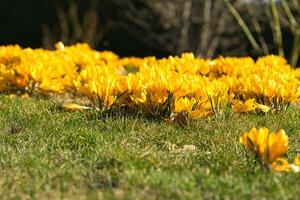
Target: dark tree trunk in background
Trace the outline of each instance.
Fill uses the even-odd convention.
[[[147,0],[143,1],[139,0],[128,1],[124,0],[111,0],[111,6],[113,15],[111,17],[115,23],[113,27],[114,31],[119,33],[122,38],[122,33],[129,35],[136,40],[141,43],[146,47],[148,47],[154,50],[171,53],[176,53],[180,48],[178,44],[180,40],[180,29],[182,24],[181,19],[182,11],[182,7],[185,1],[179,0],[170,0],[166,1],[154,0]]]
[[[185,51],[193,51],[197,56],[208,57],[223,55],[235,55],[239,56],[246,55],[255,56],[259,55],[251,46],[241,28],[225,6],[223,0],[50,0],[9,0],[1,2],[0,13],[0,45],[15,43],[25,46],[53,48],[55,42],[60,40],[67,44],[72,44],[76,42],[87,42],[94,48],[101,50],[107,49],[112,50],[122,56],[142,56],[153,55],[157,56],[178,55]],[[254,20],[261,25],[261,33],[257,34],[256,30],[251,29],[255,37],[262,36],[271,53],[275,53],[272,37],[273,32],[270,26],[270,20],[267,16],[266,9],[261,6],[256,6],[250,13],[248,7],[235,3],[240,1],[231,1],[251,28]],[[283,27],[285,48],[290,50],[290,27]]]
[[[49,1],[27,0],[3,0],[0,4],[0,26],[1,24],[0,33],[0,45],[13,44],[19,44],[25,47],[29,46],[36,47],[41,47],[42,30],[41,23],[52,23],[51,19],[52,20],[55,16],[55,11],[49,9]]]
[[[156,0],[134,0],[130,1],[124,0],[110,0],[112,17],[115,24],[114,31],[128,35],[142,43],[145,47],[172,54],[179,54],[185,51],[192,51],[198,55],[204,57],[211,57],[218,54],[235,55],[247,55],[248,45],[246,38],[230,13],[224,6],[223,0],[216,0],[212,1],[208,0],[170,0],[166,1]]]
[[[273,36],[272,23],[270,11],[268,5],[259,0],[253,0],[252,3],[241,3],[241,1],[231,0],[232,4],[239,12],[253,34],[257,41],[264,51],[260,52],[255,51],[240,26],[225,5],[223,0],[170,0],[166,1],[156,0],[110,0],[111,16],[114,22],[113,30],[122,38],[123,33],[125,41],[128,35],[136,41],[140,42],[145,48],[157,51],[165,52],[168,54],[179,54],[185,51],[192,51],[197,55],[203,57],[211,57],[220,55],[239,56],[251,56],[256,57],[263,54],[277,53],[276,45]],[[291,48],[293,37],[284,12],[278,2],[278,8],[280,12],[281,24],[285,51],[288,55]],[[299,5],[293,0],[289,3],[294,2],[291,7],[296,16],[299,21]],[[293,5],[298,5],[297,8]]]

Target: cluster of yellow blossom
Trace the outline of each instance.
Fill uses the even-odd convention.
[[[280,130],[277,132],[271,132],[266,128],[260,128],[258,131],[256,128],[252,128],[249,132],[245,132],[240,138],[240,143],[246,147],[254,151],[256,155],[270,167],[273,171],[286,172],[292,171],[296,172],[300,172],[300,156],[298,156],[294,159],[294,163],[290,164],[283,156],[288,152],[288,137],[284,130]]]
[[[291,69],[284,58],[273,55],[262,57],[255,61],[251,58],[220,57],[215,59],[205,59],[197,58],[191,53],[184,53],[180,57],[176,56],[160,59],[154,57],[138,58],[131,57],[121,58],[111,52],[100,52],[93,50],[86,44],[78,44],[66,47],[60,42],[56,44],[56,50],[32,49],[28,48],[23,49],[18,46],[0,46],[0,91],[5,92],[13,92],[20,91],[31,94],[35,92],[43,93],[52,92],[60,93],[67,92],[75,92],[90,98],[98,110],[106,110],[113,107],[138,109],[157,116],[174,118],[179,115],[189,118],[195,119],[221,113],[226,106],[230,106],[234,112],[267,112],[281,109],[290,104],[299,102],[300,92],[300,70]]]

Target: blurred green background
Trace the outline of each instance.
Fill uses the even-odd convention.
[[[111,50],[122,56],[153,56],[161,57],[169,55],[178,55],[186,51],[190,51],[201,57],[215,57],[220,55],[231,56],[243,56],[248,55],[255,58],[267,54],[277,54],[284,55],[292,65],[299,66],[300,34],[300,0],[214,0],[85,0],[7,0],[1,2],[0,11],[0,45],[18,44],[24,47],[42,47],[52,49],[56,41],[62,41],[66,44],[72,44],[78,42],[87,42],[94,48],[100,50]]]

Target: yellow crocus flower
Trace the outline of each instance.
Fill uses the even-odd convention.
[[[180,112],[184,111],[188,112],[192,110],[193,107],[196,102],[196,100],[195,99],[191,99],[187,97],[183,97],[181,98],[180,98],[176,100],[175,101],[175,107],[174,111],[176,112]]]
[[[282,157],[287,152],[288,148],[288,137],[284,131],[285,130],[281,130],[277,132],[271,132],[266,128],[260,128],[258,131],[256,128],[252,128],[249,132],[245,132],[240,138],[240,143],[244,145],[246,147],[253,150],[260,159],[267,161],[265,162],[271,163],[277,159],[278,158]]]
[[[240,113],[248,112],[252,111],[256,109],[255,98],[251,98],[253,99],[249,99],[244,102],[237,100],[232,100],[232,106],[233,112],[242,112]]]

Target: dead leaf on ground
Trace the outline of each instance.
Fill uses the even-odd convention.
[[[179,147],[175,144],[173,144],[168,141],[169,142],[166,142],[167,147],[170,152],[177,153],[192,153],[196,151],[196,146],[194,145],[189,145],[191,144],[185,145],[181,148]]]
[[[12,135],[14,135],[19,133],[23,130],[22,129],[21,127],[13,126],[9,129],[9,134]]]

